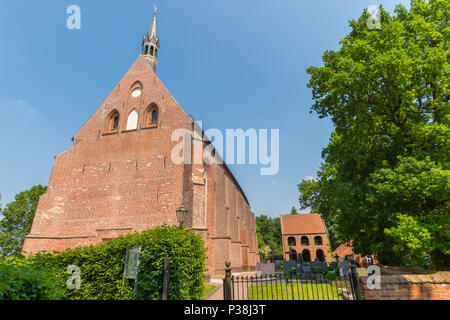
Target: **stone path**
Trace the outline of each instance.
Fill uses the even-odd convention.
[[[224,285],[220,284],[217,289],[210,294],[205,300],[224,300],[223,291],[223,286]],[[216,285],[218,284],[216,283],[210,283]]]
[[[224,300],[223,291],[223,278],[211,278],[210,283],[214,285],[218,285],[218,289],[217,289],[210,294],[205,300]],[[242,300],[245,296],[245,301],[247,298],[247,290],[246,286],[242,286],[242,284],[235,283],[235,287],[234,291],[236,295],[235,299],[237,299],[239,294],[239,300]],[[241,272],[239,273],[233,273],[233,276],[240,276],[238,277],[245,276],[252,276],[256,275],[256,272]]]

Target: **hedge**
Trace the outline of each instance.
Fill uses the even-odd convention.
[[[23,257],[18,258],[1,258],[0,263],[0,300],[58,300],[64,298],[64,290],[60,281],[52,274],[35,268],[28,260]]]
[[[170,271],[169,300],[192,300],[201,299],[204,287],[203,276],[205,269],[206,250],[201,236],[179,227],[161,226],[154,229],[130,235],[123,236],[108,243],[103,243],[93,246],[70,249],[57,253],[38,254],[27,259],[34,269],[49,273],[58,279],[58,283],[62,286],[63,296],[71,300],[129,300],[133,299],[146,300],[158,300],[162,298],[163,269],[164,258],[170,258]],[[135,246],[141,247],[139,273],[136,296],[134,296],[134,280],[124,279],[123,274],[126,249]],[[70,275],[66,270],[71,264],[80,267],[81,289],[68,290],[66,282]]]

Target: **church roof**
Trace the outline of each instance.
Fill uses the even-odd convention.
[[[300,234],[322,234],[327,232],[323,221],[320,214],[312,213],[314,214],[306,214],[284,215],[280,215],[282,234],[293,234],[291,235]]]
[[[341,244],[338,248],[337,247],[334,251],[335,256],[336,254],[340,257],[344,257],[347,255],[353,255],[353,248],[350,243],[343,243],[345,244]]]

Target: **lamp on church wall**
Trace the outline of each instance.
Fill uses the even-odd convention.
[[[188,211],[186,209],[183,204],[182,204],[178,210],[176,210],[177,221],[179,222],[181,228],[182,225],[183,226],[186,220]]]

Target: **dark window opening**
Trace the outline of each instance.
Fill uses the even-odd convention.
[[[297,260],[297,254],[296,250],[292,249],[290,251],[290,260],[298,261]]]
[[[316,259],[319,261],[324,262],[325,260],[325,256],[323,250],[319,249],[316,252]]]
[[[317,235],[314,239],[315,243],[315,245],[323,245],[322,237],[318,236]]]
[[[308,249],[304,249],[302,252],[303,262],[310,262],[311,260],[311,255],[309,250]]]
[[[288,246],[294,246],[296,245],[296,241],[294,237],[289,237],[288,240]]]
[[[309,241],[308,237],[304,236],[301,237],[301,242],[302,246],[309,246]]]
[[[151,123],[156,123],[158,119],[158,115],[157,110],[153,110],[152,113],[151,119]]]

